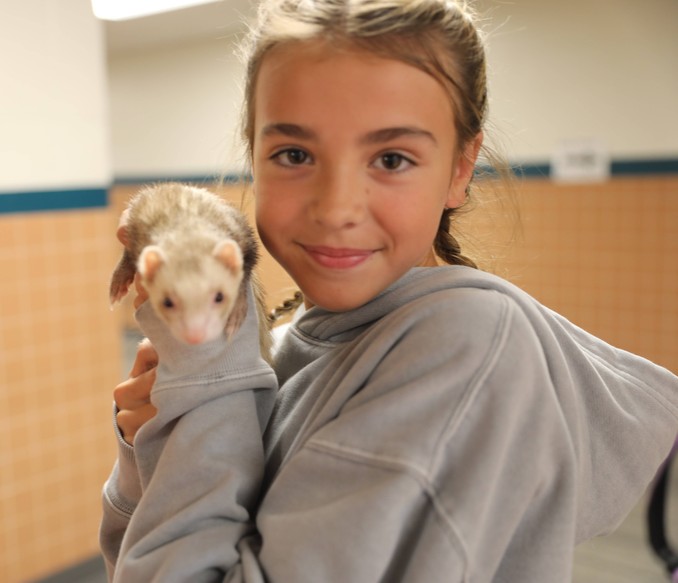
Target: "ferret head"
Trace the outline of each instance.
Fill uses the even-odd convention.
[[[216,244],[211,253],[192,252],[189,257],[178,257],[159,246],[153,245],[146,247],[140,255],[137,268],[156,314],[164,321],[177,339],[190,344],[198,344],[215,339],[223,332],[237,296],[243,276],[243,257],[240,248],[234,241],[227,239]]]

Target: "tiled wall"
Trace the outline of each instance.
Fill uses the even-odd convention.
[[[505,208],[489,203],[486,210],[481,204],[463,219],[483,248],[485,240],[493,241],[491,248],[500,256],[495,265],[497,271],[581,327],[620,347],[648,358],[678,373],[678,177],[615,178],[602,184],[559,185],[546,180],[527,180],[517,185],[521,232],[514,244],[506,246],[510,231],[500,215]]]
[[[111,392],[121,375],[121,345],[117,318],[107,307],[107,282],[114,259],[113,220],[109,209],[0,215],[0,582],[11,583],[31,580],[80,561],[96,553],[101,489],[115,456],[111,427]]]
[[[135,187],[116,187],[111,194],[111,209],[0,215],[0,550],[0,581],[9,583],[30,580],[96,554],[101,488],[115,456],[110,417],[111,390],[121,377],[121,328],[134,325],[129,305],[110,313],[106,295],[109,276],[122,248],[113,237],[118,214]],[[459,222],[478,247],[496,255],[485,263],[576,323],[616,345],[638,353],[678,372],[678,177],[616,178],[603,184],[566,186],[533,179],[517,183],[521,233],[512,245],[506,243],[511,233],[510,207],[484,201]],[[267,254],[263,254],[262,275],[272,306],[291,294],[292,283]],[[242,185],[224,187],[223,195],[236,202],[249,199]]]

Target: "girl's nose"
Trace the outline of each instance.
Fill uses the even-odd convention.
[[[367,186],[356,171],[345,168],[338,167],[325,169],[318,174],[310,207],[311,218],[317,223],[328,229],[339,229],[356,226],[364,220],[367,212]]]

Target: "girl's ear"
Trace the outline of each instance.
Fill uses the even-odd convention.
[[[446,208],[458,208],[465,202],[467,194],[466,190],[472,178],[475,166],[483,140],[483,133],[479,132],[465,147],[458,158],[456,166],[453,170],[453,174],[446,203]]]

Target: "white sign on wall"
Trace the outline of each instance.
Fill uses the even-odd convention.
[[[557,144],[551,160],[551,179],[560,182],[601,182],[609,179],[611,162],[609,152],[606,146],[600,139],[569,139],[562,140]]]

